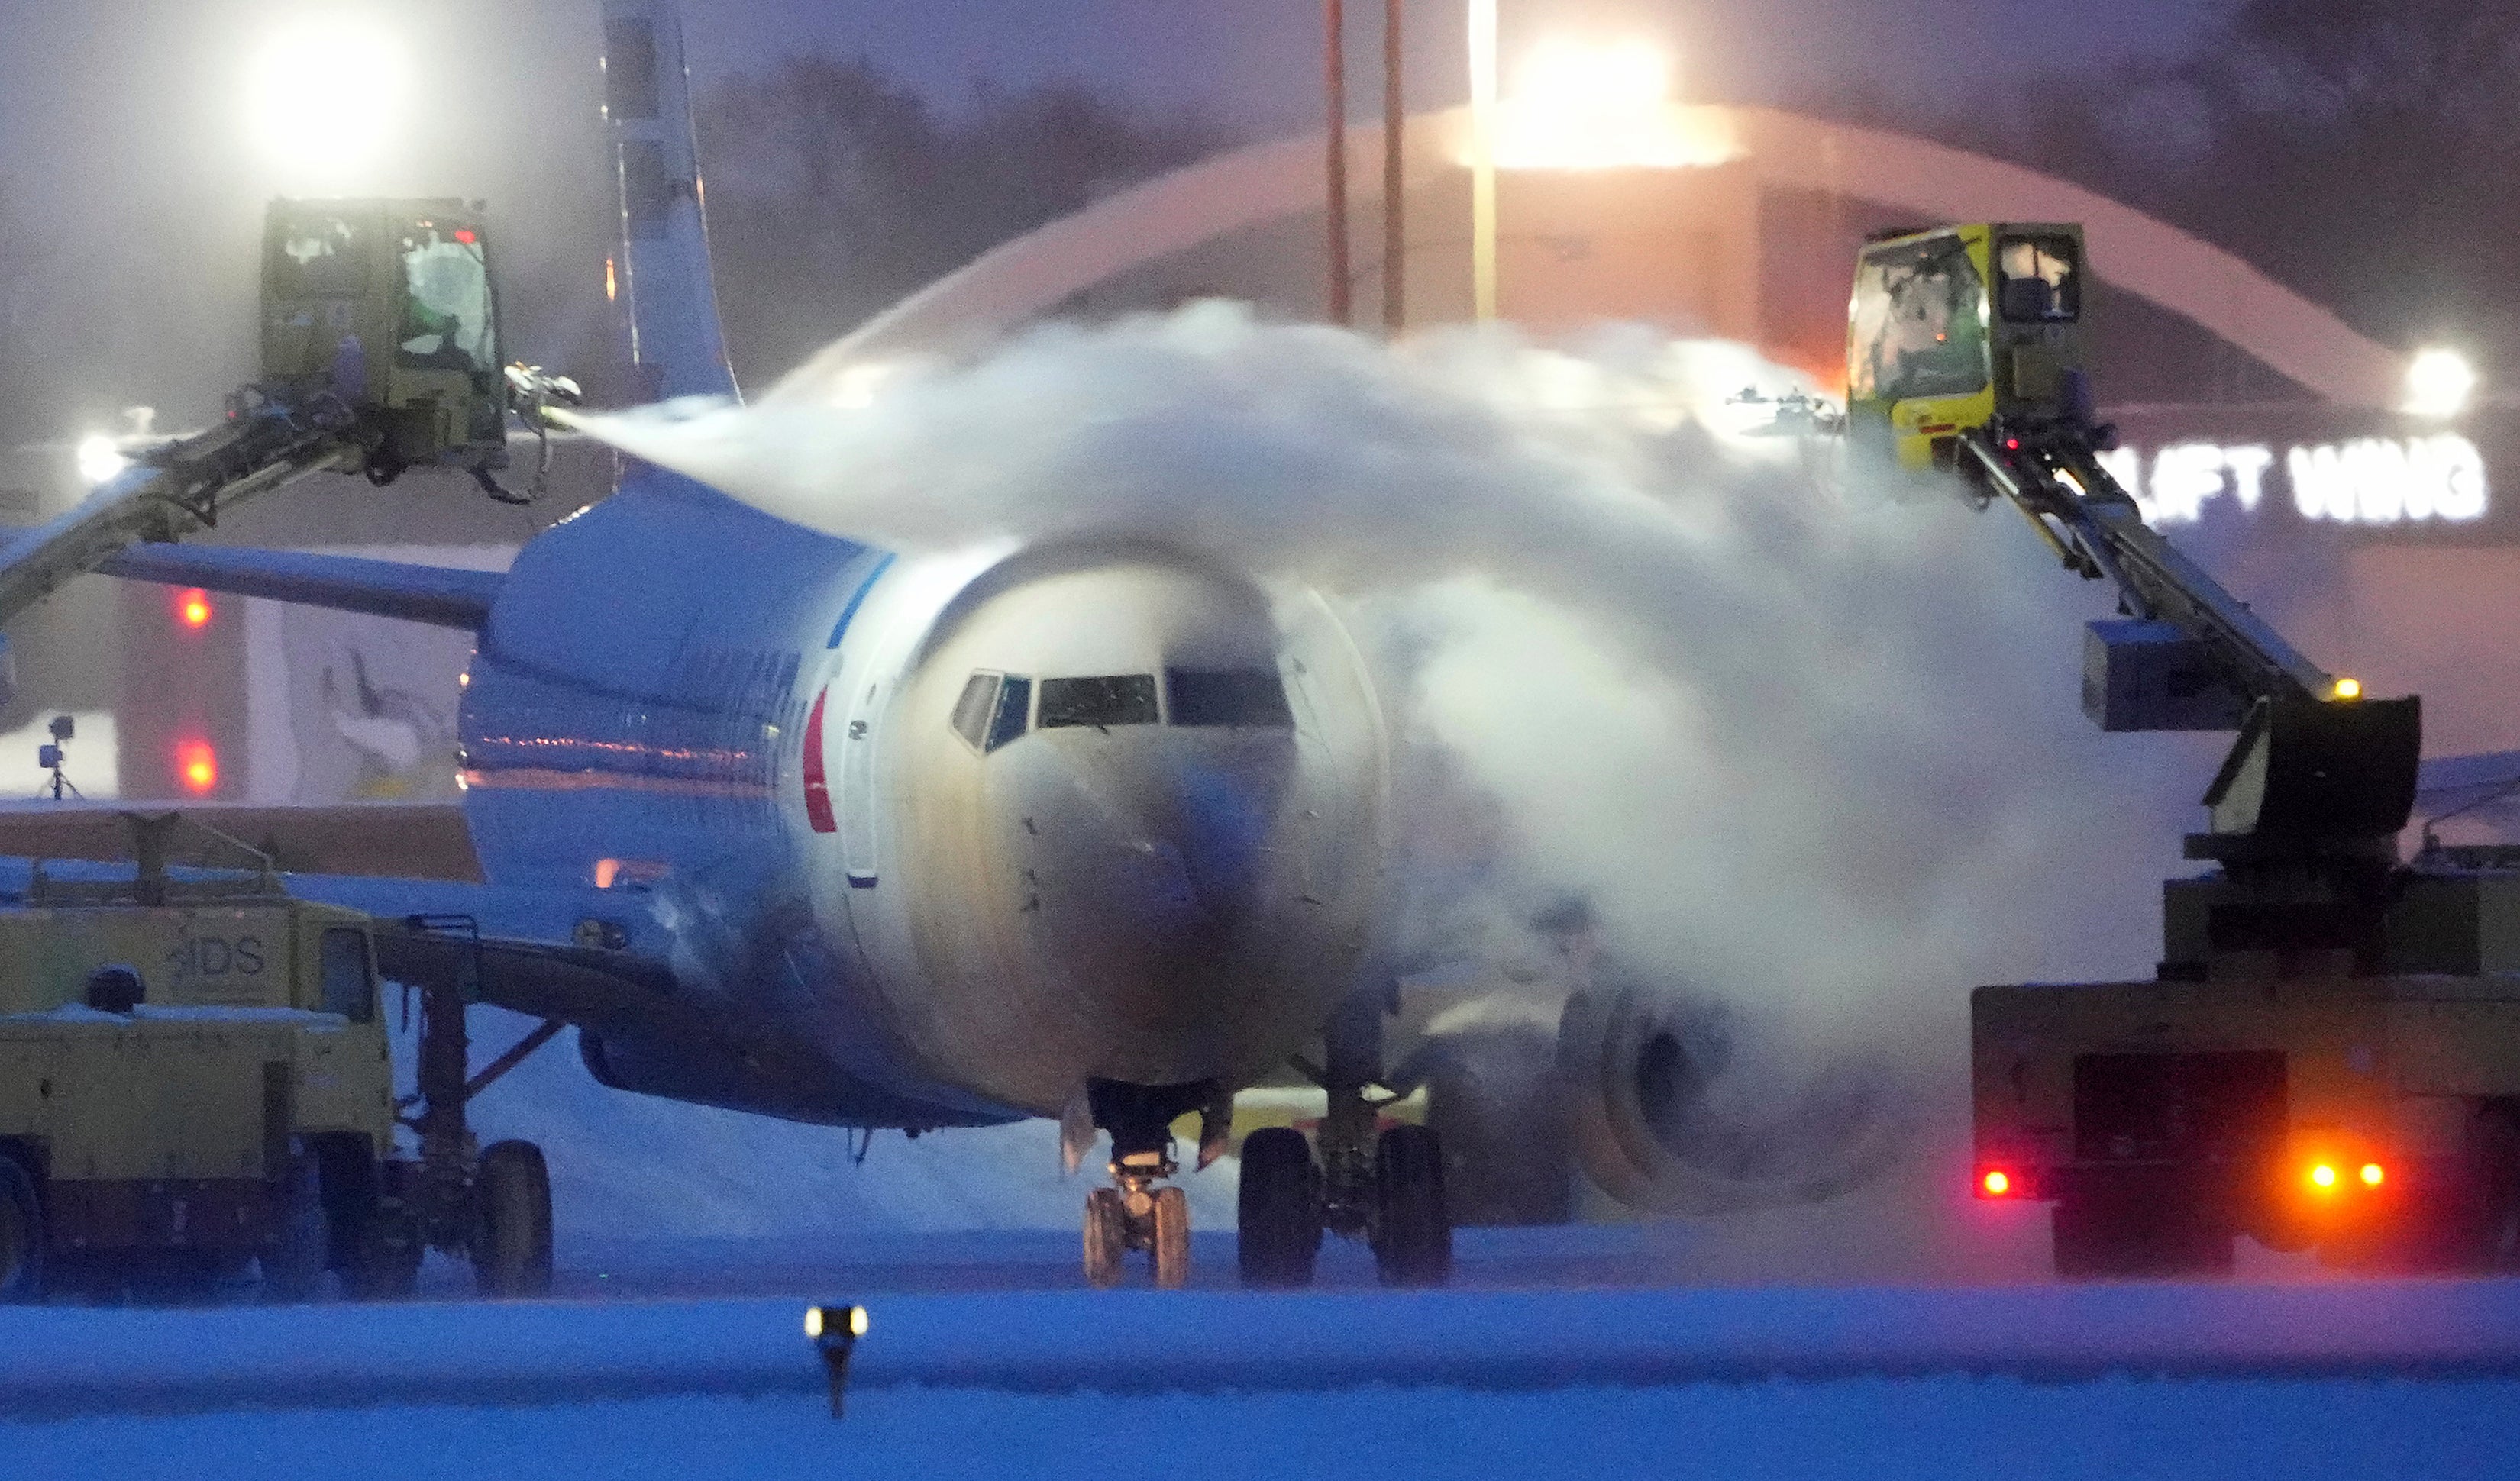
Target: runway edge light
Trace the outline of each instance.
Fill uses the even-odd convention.
[[[869,1316],[865,1306],[832,1304],[812,1306],[805,1313],[803,1326],[805,1335],[814,1342],[826,1369],[832,1417],[842,1418],[848,1364],[856,1343],[869,1329]]]

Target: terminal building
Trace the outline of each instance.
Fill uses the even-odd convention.
[[[1614,127],[1568,132],[1508,108],[1498,134],[1498,315],[1543,341],[1620,322],[1744,343],[1825,393],[1843,391],[1845,308],[1856,248],[1875,230],[1971,220],[2080,220],[2089,234],[2101,410],[2123,429],[2116,471],[2154,519],[2327,667],[2361,676],[2369,694],[2423,693],[2430,754],[2520,747],[2520,672],[2503,616],[2520,587],[2520,488],[2509,409],[2491,400],[2407,411],[2411,346],[2377,344],[2226,252],[2072,184],[1911,138],[1760,109],[1633,102]],[[61,642],[22,633],[30,695],[88,715],[72,761],[126,797],[304,802],[450,795],[455,784],[453,710],[467,638],[392,622],[134,585],[114,592],[100,578],[74,585],[34,620]],[[968,353],[1038,321],[1099,320],[1224,295],[1274,319],[1319,320],[1326,309],[1325,142],[1319,136],[1246,148],[1131,189],[999,247],[840,338],[823,355],[832,366]],[[212,538],[498,567],[534,526],[603,492],[609,460],[579,448],[561,462],[550,505],[531,521],[484,504],[456,479],[410,478],[384,491],[331,477],[273,498]],[[1404,319],[1413,332],[1470,319],[1473,304],[1468,118],[1454,110],[1408,120],[1402,202]],[[1370,127],[1349,135],[1353,298],[1358,323],[1382,323],[1382,138]],[[35,735],[51,712],[22,698],[0,730],[24,729],[29,791]]]

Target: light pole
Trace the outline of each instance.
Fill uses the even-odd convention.
[[[1498,0],[1467,0],[1467,26],[1471,127],[1473,316],[1480,322],[1493,320],[1497,313],[1496,120],[1498,101]]]
[[[1325,0],[1326,15],[1327,173],[1327,260],[1328,316],[1331,322],[1345,328],[1352,320],[1348,230],[1344,41],[1344,0]]]
[[[1396,337],[1405,327],[1404,135],[1405,119],[1402,69],[1402,28],[1404,0],[1385,0],[1384,58],[1384,241],[1382,272],[1383,320],[1386,333]]]

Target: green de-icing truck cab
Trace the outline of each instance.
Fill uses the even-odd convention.
[[[382,479],[405,469],[433,465],[481,470],[505,466],[510,389],[503,368],[482,207],[456,201],[281,201],[267,211],[263,270],[262,384],[287,395],[329,391],[369,423],[371,477]]]

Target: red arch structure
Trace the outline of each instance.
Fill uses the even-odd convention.
[[[1763,185],[1836,193],[1909,210],[1927,220],[2072,220],[2084,223],[2095,258],[2114,285],[2185,317],[2332,403],[2375,407],[2395,405],[2404,390],[2406,361],[2238,258],[2111,199],[2034,171],[1899,134],[1831,123],[1774,110],[1708,106],[1684,110],[1693,131],[1729,136]],[[1114,275],[1235,232],[1320,209],[1323,139],[1316,135],[1247,148],[1143,184],[1003,245],[922,290],[824,350],[786,383],[823,385],[844,367],[915,349],[981,341],[1014,329]],[[1408,128],[1408,176],[1418,181],[1460,166],[1468,112],[1457,109],[1418,115]],[[1351,198],[1370,204],[1380,197],[1380,130],[1366,129],[1351,133]]]

